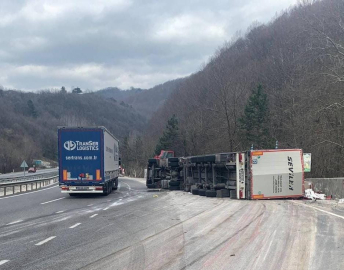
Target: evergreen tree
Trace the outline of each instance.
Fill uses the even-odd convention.
[[[244,138],[246,146],[249,147],[252,143],[255,149],[266,149],[273,148],[273,140],[270,135],[269,130],[269,120],[268,99],[266,94],[265,94],[261,85],[259,85],[256,90],[254,90],[249,98],[245,108],[244,115],[239,120],[241,128],[244,134]]]
[[[32,101],[33,100],[29,100],[27,103],[29,112],[29,116],[32,116],[33,118],[37,118],[38,114],[34,105]]]
[[[180,147],[179,129],[179,125],[177,117],[174,114],[168,121],[164,132],[163,133],[162,138],[161,136],[158,143],[156,146],[155,152],[157,155],[160,154],[161,150],[172,150],[177,151]]]
[[[68,93],[67,92],[64,86],[62,86],[60,92],[64,94]]]

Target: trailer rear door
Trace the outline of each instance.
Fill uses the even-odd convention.
[[[103,129],[70,129],[59,129],[59,158],[60,184],[69,184],[88,185],[94,183],[100,183],[104,181],[103,168]]]
[[[251,171],[250,175],[251,187],[251,199],[262,199],[285,198],[294,198],[303,196],[303,183],[304,179],[303,168],[302,150],[298,149],[287,150],[266,150],[258,151],[260,150],[251,151],[250,160]]]

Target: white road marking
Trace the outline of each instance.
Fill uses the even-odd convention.
[[[15,195],[2,198],[0,198],[0,200],[6,199],[10,199],[11,198],[20,196],[29,195],[37,192],[41,192],[47,190],[57,187],[59,186],[57,185],[52,187],[39,190],[26,193]]]
[[[344,216],[338,215],[328,211],[323,210],[319,208],[305,204],[301,203],[298,203],[293,201],[293,203],[303,206],[315,209],[316,210],[323,212],[328,214],[339,218],[344,219]]]
[[[11,225],[24,221],[22,220],[16,220],[18,221],[14,221],[10,223],[6,224],[7,225]]]
[[[68,227],[72,229],[80,225],[82,223],[77,223],[73,225],[74,226]]]
[[[38,246],[42,245],[50,241],[56,237],[57,236],[52,236],[34,245]]]
[[[55,213],[60,214],[58,213],[63,213],[65,211],[58,211]]]
[[[0,263],[0,265],[2,265],[10,261],[8,260],[1,260]]]
[[[91,216],[89,217],[92,218],[98,215],[99,214],[95,214]]]
[[[60,200],[65,199],[65,197],[63,197],[53,200],[42,203],[40,204],[42,205],[46,204]]]
[[[0,265],[2,265],[10,261],[8,260],[1,260],[0,263]]]
[[[108,207],[107,207],[102,210],[108,210],[110,208]]]
[[[88,204],[90,205],[86,205],[88,206],[92,206],[94,204]]]

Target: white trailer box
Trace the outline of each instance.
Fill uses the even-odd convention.
[[[303,197],[304,191],[304,177],[303,154],[301,149],[288,149],[284,150],[256,150],[250,152],[250,176],[248,180],[250,181],[250,194],[251,199],[266,199],[289,198],[298,198]]]

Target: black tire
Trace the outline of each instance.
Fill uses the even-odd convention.
[[[169,190],[180,190],[180,187],[178,186],[171,186],[170,185]]]
[[[117,177],[114,181],[114,185],[112,186],[112,190],[117,190],[118,188],[118,179]]]
[[[168,162],[170,163],[171,162],[179,162],[179,158],[174,157],[172,158],[168,158]]]
[[[180,186],[180,182],[178,181],[173,180],[169,181],[169,186],[178,186],[179,187]]]
[[[70,194],[68,195],[73,197],[77,195],[74,193],[68,193]]]
[[[216,197],[217,196],[217,192],[214,190],[206,190],[206,197]]]
[[[230,190],[230,198],[233,199],[237,199],[237,194],[236,190]]]
[[[148,160],[148,163],[153,164],[157,164],[157,160],[152,158]]]
[[[104,185],[103,188],[103,196],[108,196],[109,194],[109,187],[108,183]]]
[[[198,194],[200,196],[206,196],[206,190],[204,189],[199,189]]]
[[[169,162],[168,165],[170,167],[179,167],[179,162]]]
[[[147,184],[147,188],[156,188],[156,184]]]
[[[192,194],[195,195],[199,195],[199,189],[192,189]]]

